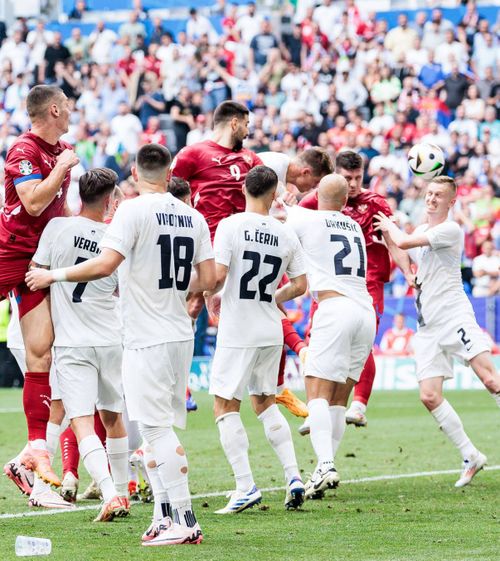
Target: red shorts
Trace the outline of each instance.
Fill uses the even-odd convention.
[[[8,298],[9,292],[13,291],[15,297],[17,301],[19,310],[19,320],[30,311],[38,306],[45,298],[50,290],[46,289],[32,292],[23,281],[32,258],[25,255],[14,256],[10,255],[8,258],[4,255],[0,255],[0,296],[4,298]]]

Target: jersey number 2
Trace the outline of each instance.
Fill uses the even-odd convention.
[[[259,253],[251,251],[244,251],[242,259],[251,261],[251,268],[241,277],[240,284],[240,299],[248,300],[256,297],[258,291],[249,289],[249,284],[251,280],[259,274],[261,262],[261,257]],[[260,279],[258,283],[259,300],[263,302],[272,302],[272,296],[266,292],[267,286],[273,282],[277,277],[282,264],[282,259],[278,257],[266,254],[263,258],[262,262],[272,266],[271,272]]]
[[[186,237],[174,237],[173,240],[169,234],[161,234],[158,239],[157,245],[160,245],[161,265],[161,277],[159,280],[159,289],[173,288],[174,279],[171,275],[171,263],[173,255],[175,282],[176,288],[182,291],[187,290],[190,281],[194,251],[194,243],[192,238]],[[181,276],[178,274],[182,272]]]

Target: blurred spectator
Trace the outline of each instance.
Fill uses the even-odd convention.
[[[199,14],[196,8],[191,8],[189,12],[189,16],[186,27],[187,40],[193,42],[198,40],[205,35],[208,37],[210,43],[216,43],[216,34],[210,21],[204,16]]]
[[[481,245],[481,254],[474,258],[472,265],[472,269],[474,278],[473,287],[473,295],[478,297],[485,296],[491,296],[500,293],[500,284],[499,280],[500,274],[500,257],[495,250],[492,242],[488,240]]]
[[[146,30],[145,26],[139,19],[139,12],[134,10],[130,14],[129,21],[122,24],[119,29],[119,33],[120,37],[124,38],[128,38],[129,44],[133,51],[137,46],[138,36],[145,37],[146,35]]]
[[[5,39],[0,49],[0,66],[2,67],[9,62],[13,75],[17,75],[26,72],[29,66],[31,50],[28,44],[23,39],[23,32],[19,29],[15,29],[12,34],[11,38]]]
[[[382,354],[389,356],[407,356],[413,354],[413,351],[411,345],[411,341],[414,334],[413,330],[405,326],[405,316],[399,313],[394,315],[393,327],[386,330],[382,337],[379,347]]]
[[[44,56],[44,60],[40,69],[39,82],[53,83],[56,77],[55,68],[57,62],[65,62],[71,58],[71,54],[67,47],[62,44],[62,36],[60,32],[54,32],[52,43],[47,46]]]
[[[81,20],[87,10],[86,4],[85,0],[77,0],[73,9],[69,12],[68,17],[71,20]]]
[[[279,44],[276,38],[271,31],[271,24],[269,18],[266,17],[262,22],[260,28],[260,32],[253,37],[250,43],[250,53],[249,64],[251,69],[255,68],[256,70],[260,70],[267,62],[269,52],[273,49],[278,48]]]
[[[452,65],[450,74],[444,79],[444,91],[446,94],[446,104],[451,110],[455,110],[463,101],[468,87],[469,87],[469,82],[464,74],[461,73],[457,64],[456,63]]]
[[[412,28],[408,26],[408,17],[405,13],[398,16],[398,26],[392,29],[388,32],[384,42],[385,48],[391,51],[395,59],[397,59],[408,51],[414,47],[415,40],[418,36],[416,31]]]
[[[117,36],[115,32],[105,27],[105,23],[103,20],[99,20],[96,25],[96,29],[89,35],[89,46],[92,60],[99,64],[107,64],[111,62],[111,49],[117,38]]]

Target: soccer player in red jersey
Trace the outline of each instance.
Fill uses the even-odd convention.
[[[351,151],[343,151],[338,154],[336,160],[336,173],[340,174],[347,180],[349,187],[348,200],[347,205],[342,212],[360,224],[365,238],[367,254],[367,284],[368,292],[372,297],[377,319],[377,327],[384,310],[384,284],[390,280],[390,257],[389,252],[380,235],[374,230],[373,219],[380,211],[388,216],[392,216],[392,211],[383,197],[362,188],[364,162],[360,155]],[[367,404],[371,394],[376,371],[373,353],[370,353],[363,370],[359,381],[355,386],[353,400],[349,409],[346,413],[346,423],[364,427],[367,423],[365,412]],[[396,264],[400,267],[408,281],[413,285],[413,277],[408,256],[401,250],[391,248],[391,254]],[[316,190],[302,198],[299,204],[305,208],[318,209],[318,195]]]
[[[70,114],[67,98],[59,88],[51,86],[36,86],[30,90],[27,99],[27,109],[32,125],[31,130],[19,136],[9,149],[5,164],[5,205],[0,215],[0,298],[7,297],[9,291],[13,290],[19,305],[19,313],[26,352],[27,369],[23,393],[23,406],[27,420],[29,445],[20,461],[49,484],[60,485],[59,479],[51,468],[46,445],[46,428],[49,417],[51,392],[49,382],[49,375],[53,334],[47,291],[30,292],[24,282],[24,278],[44,227],[51,218],[64,215],[66,210],[65,201],[70,179],[70,170],[79,161],[71,146],[59,138],[68,130]]]

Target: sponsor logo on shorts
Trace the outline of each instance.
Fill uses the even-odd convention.
[[[28,160],[21,160],[19,164],[19,170],[22,175],[29,175],[32,173],[33,169],[32,163]]]

